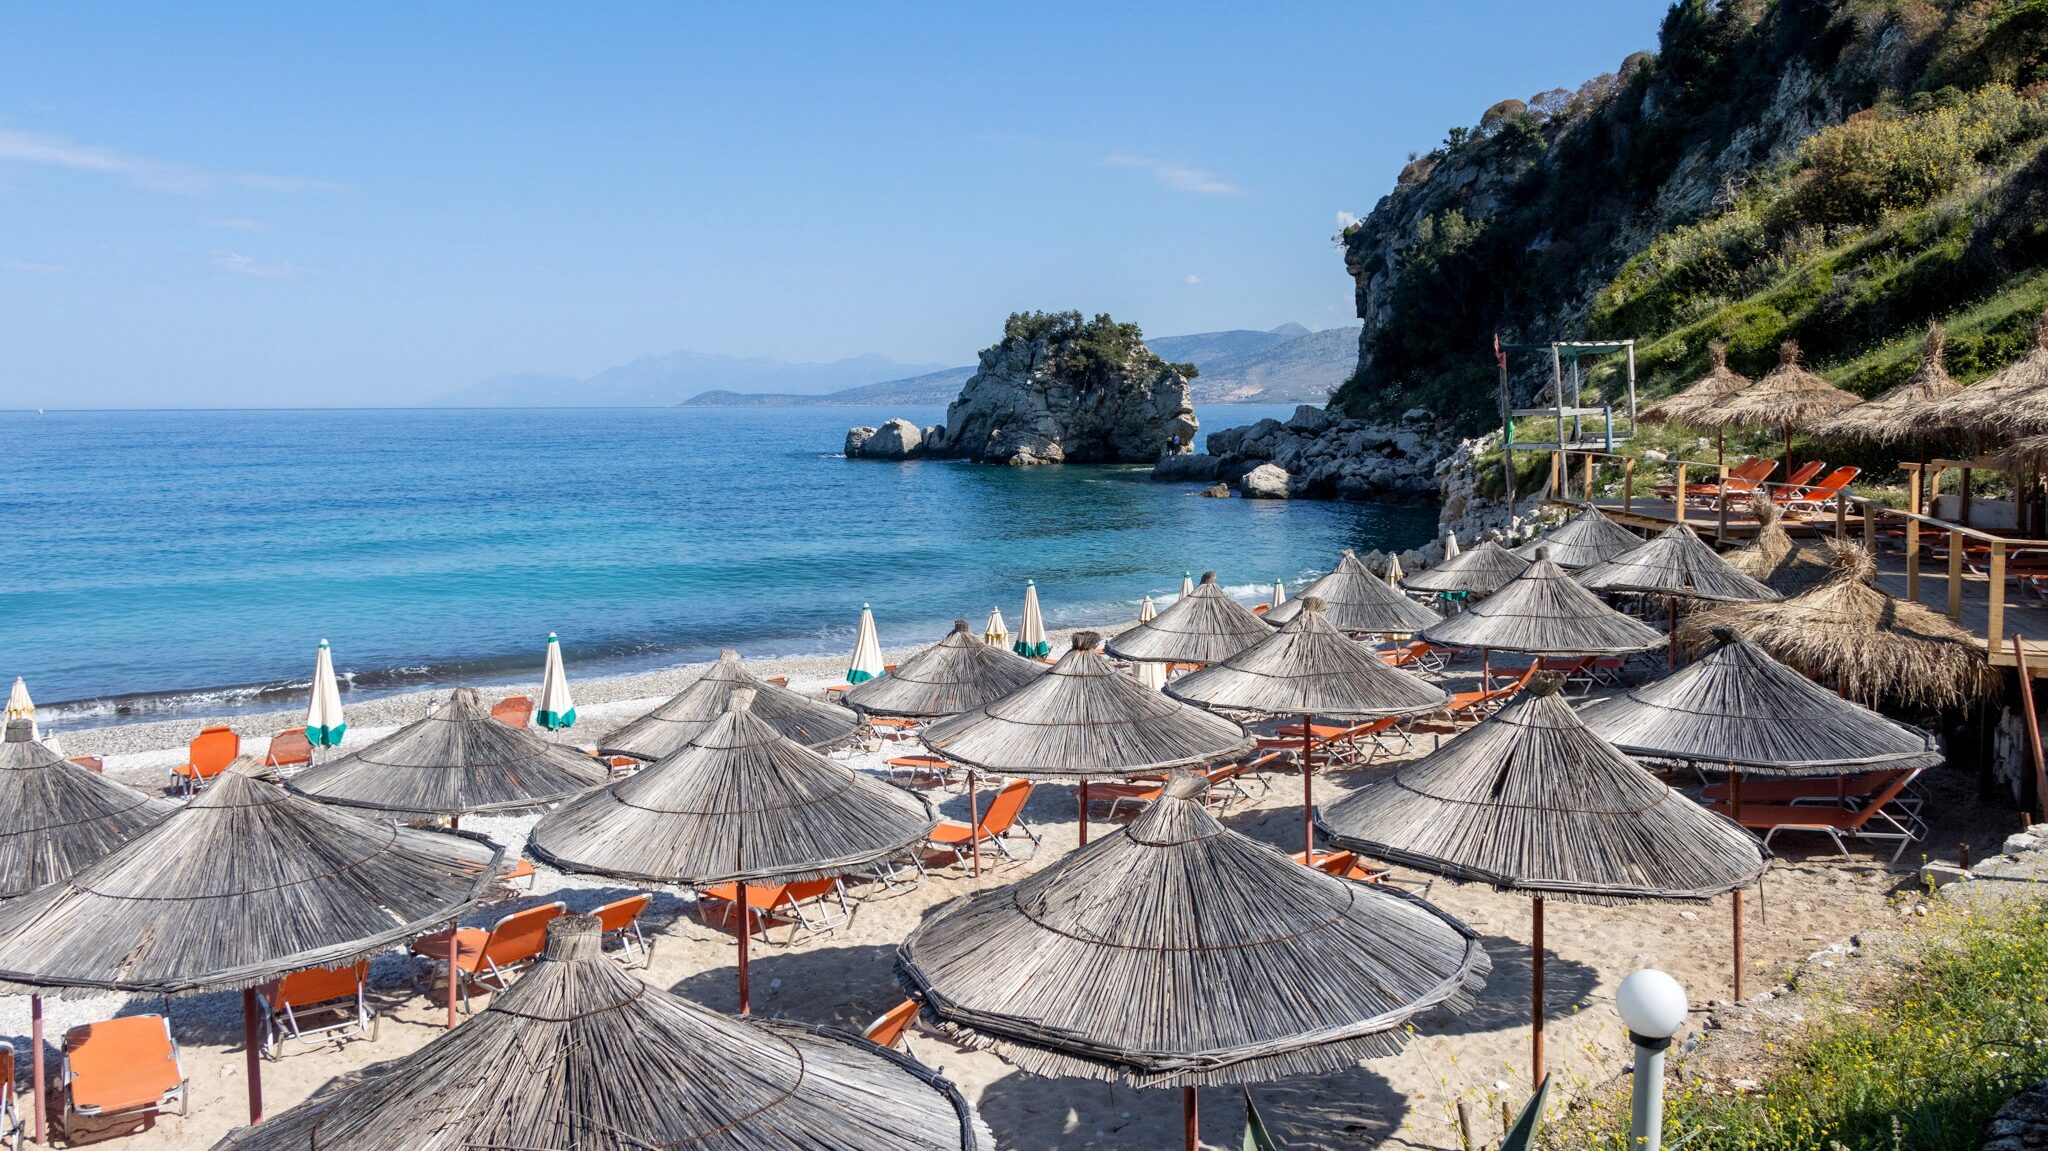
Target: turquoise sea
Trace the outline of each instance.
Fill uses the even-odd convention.
[[[1195,499],[1195,485],[1152,484],[1143,467],[1010,468],[935,461],[898,464],[840,458],[845,427],[898,415],[936,423],[940,409],[676,409],[0,412],[0,685],[24,675],[41,705],[70,701],[64,713],[144,717],[280,705],[303,686],[319,638],[329,638],[347,691],[379,693],[538,670],[547,632],[560,633],[572,679],[710,659],[724,645],[756,657],[849,651],[860,604],[872,602],[885,647],[937,638],[957,615],[979,624],[999,604],[1014,628],[1026,578],[1037,580],[1049,626],[1129,618],[1141,596],[1175,594],[1183,570],[1212,568],[1241,594],[1327,569],[1339,548],[1414,547],[1430,538],[1434,512],[1417,507]],[[1235,404],[1199,412],[1208,430],[1288,413],[1290,409]]]

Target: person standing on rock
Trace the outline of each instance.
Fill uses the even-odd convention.
[[[1181,438],[1177,431],[1169,437],[1167,448],[1169,455],[1176,455],[1180,454],[1181,448]]]

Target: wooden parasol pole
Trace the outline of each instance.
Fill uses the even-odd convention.
[[[33,1085],[35,1096],[35,1142],[47,1146],[46,1125],[47,1090],[44,1045],[44,1034],[42,1000],[41,995],[32,995],[31,1000],[31,1041],[33,1065]]]
[[[978,879],[981,873],[981,854],[979,848],[980,829],[975,772],[970,768],[967,772],[967,796],[970,807],[969,831],[972,861],[972,875]]]
[[[2012,643],[2023,703],[2029,745],[2035,770],[2036,804],[2044,820],[2048,820],[2048,764],[2044,764],[2044,754],[2038,723],[2032,683],[2023,638],[2015,634]]]
[[[1785,475],[1790,478],[1792,471],[1792,444],[1791,440],[1792,432],[1790,424],[1783,424],[1784,439],[1784,459]]]
[[[1532,925],[1532,1082],[1540,1086],[1544,1077],[1545,1051],[1544,1018],[1544,919],[1545,901],[1540,895],[1533,900]]]
[[[263,1118],[263,1108],[261,1078],[261,1062],[257,996],[254,987],[243,989],[244,1035],[248,1082],[249,1121],[251,1125],[259,1124]]]
[[[1078,793],[1079,797],[1079,846],[1085,846],[1088,841],[1088,810],[1089,796],[1087,779],[1083,778],[1079,783]]]
[[[736,884],[736,900],[739,918],[738,955],[738,981],[739,1015],[750,1015],[749,978],[748,964],[751,929],[750,911],[747,905],[747,883],[742,880]]]
[[[1185,1086],[1183,1090],[1183,1102],[1185,1137],[1186,1151],[1198,1151],[1199,1129],[1197,1089],[1192,1086]]]
[[[457,1026],[457,982],[459,978],[458,961],[460,918],[451,921],[449,932],[447,983],[446,1028],[452,1030]]]
[[[1304,863],[1314,867],[1313,783],[1313,752],[1312,715],[1304,714],[1303,719],[1302,752],[1302,771],[1304,783],[1304,820],[1305,848]]]
[[[1740,1004],[1744,997],[1744,941],[1743,890],[1737,889],[1732,893],[1733,899],[1733,1002]]]

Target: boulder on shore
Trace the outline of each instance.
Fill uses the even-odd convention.
[[[847,435],[845,453],[848,458],[861,458],[891,460],[905,460],[924,454],[926,432],[906,419],[894,418],[887,421],[879,428],[858,427],[850,429]],[[932,429],[943,435],[943,427]]]
[[[1223,461],[1217,457],[1204,454],[1167,454],[1160,458],[1149,475],[1152,480],[1164,482],[1213,482],[1222,475]]]
[[[1285,499],[1289,497],[1289,473],[1273,463],[1264,463],[1246,473],[1239,482],[1242,494],[1247,498],[1270,499]]]
[[[1218,498],[1227,499],[1230,495],[1230,490],[1227,484],[1218,481],[1196,493],[1198,497],[1209,498]]]

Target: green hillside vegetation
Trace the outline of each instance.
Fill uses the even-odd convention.
[[[1358,371],[1335,398],[1352,415],[1379,416],[1427,403],[1468,433],[1497,426],[1495,369],[1487,349],[1496,330],[1515,340],[1637,337],[1639,381],[1646,396],[1674,389],[1705,371],[1708,341],[1726,339],[1731,366],[1752,377],[1770,369],[1780,340],[1799,339],[1809,364],[1843,387],[1870,396],[1909,375],[1927,322],[1947,324],[1949,369],[1971,382],[2022,354],[2048,291],[2048,0],[1728,0],[1684,0],[1668,10],[1656,55],[1642,54],[1576,92],[1495,105],[1474,129],[1454,131],[1442,148],[1410,165],[1394,195],[1343,236],[1355,271],[1391,249],[1396,270]],[[1716,172],[1712,162],[1773,138],[1777,159]],[[1612,364],[1595,370],[1588,393],[1619,399],[1618,377]],[[1485,196],[1431,188],[1446,171]],[[1516,381],[1526,396],[1538,385],[1533,369]],[[1787,96],[1799,76],[1811,76],[1812,91]]]

